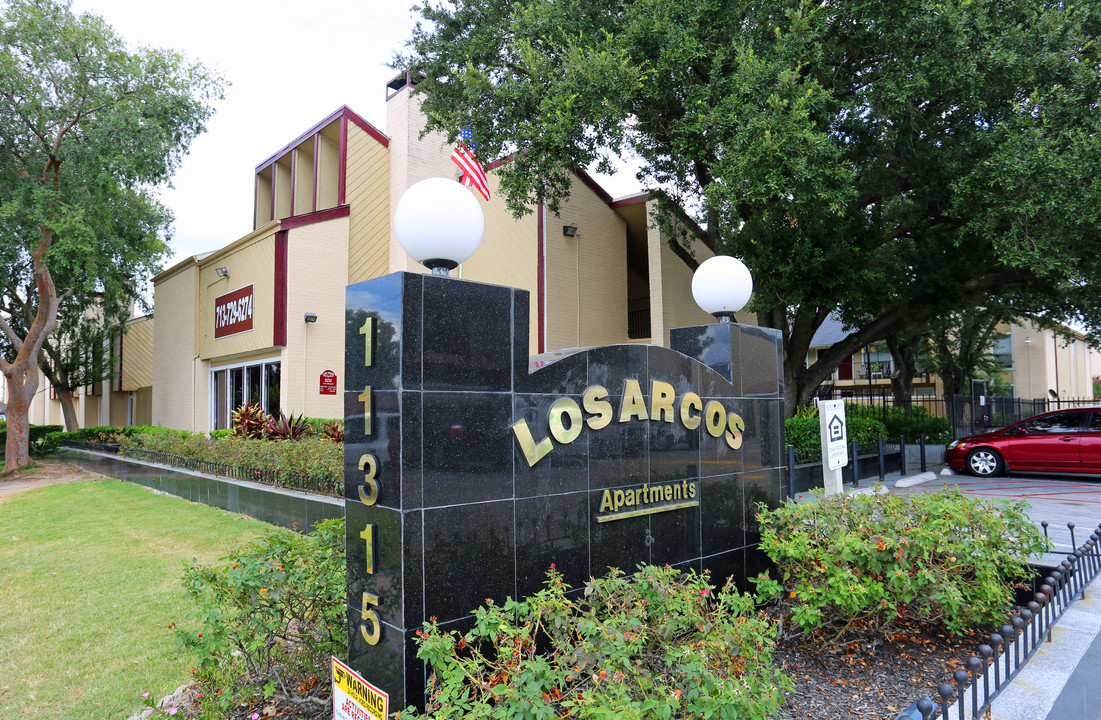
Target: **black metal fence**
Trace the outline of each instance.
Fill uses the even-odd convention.
[[[958,720],[976,719],[987,715],[992,702],[1029,660],[1043,641],[1051,642],[1051,629],[1073,602],[1084,595],[1085,588],[1101,571],[1101,525],[1064,562],[1043,579],[1043,583],[1025,608],[989,636],[989,644],[979,645],[978,656],[971,656],[962,667],[953,674],[951,681],[939,684],[937,688],[939,703],[927,696],[903,710],[896,720],[930,720],[934,717],[949,720],[953,702]],[[1071,536],[1071,546],[1075,548],[1074,523],[1067,523]],[[1048,524],[1044,521],[1043,525],[1046,536]]]
[[[1033,399],[1006,397],[954,395],[943,398],[928,396],[915,396],[910,399],[909,407],[922,409],[930,415],[946,418],[950,421],[953,437],[959,438],[1012,424],[1044,412],[1066,408],[1101,405],[1101,401],[1093,398],[1041,398]],[[878,394],[866,394],[840,398],[848,404],[882,409],[884,421],[893,408],[902,407],[887,389]]]
[[[121,447],[117,445],[76,441],[65,441],[65,445],[74,448],[122,455],[145,461],[159,463],[173,467],[241,480],[329,495],[338,497],[343,495],[343,479],[338,480],[276,470],[249,467],[131,447]]]
[[[872,443],[858,443],[854,440],[848,449],[849,461],[842,473],[844,483],[858,486],[861,480],[875,478],[881,481],[891,472],[906,472],[906,441],[901,436],[896,443],[879,440]],[[794,445],[787,445],[787,469],[789,498],[798,493],[822,486],[822,461],[820,448],[797,450]],[[924,436],[922,436],[921,470],[925,472]]]

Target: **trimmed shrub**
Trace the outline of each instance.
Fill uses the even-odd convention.
[[[717,717],[763,720],[775,716],[790,681],[771,665],[776,631],[768,619],[754,611],[752,598],[741,594],[729,583],[715,594],[706,575],[682,574],[669,567],[640,566],[638,574],[628,577],[615,569],[606,577],[587,582],[582,594],[572,593],[552,564],[545,588],[523,601],[508,600],[500,606],[490,602],[475,611],[474,628],[465,633],[442,631],[433,620],[418,632],[418,656],[433,668],[425,715],[410,707],[400,716],[438,718],[579,717],[617,719]]]
[[[787,443],[795,446],[797,455],[804,457],[810,455],[817,457],[821,449],[819,418],[816,409],[800,412],[797,416],[785,419],[785,431]],[[878,439],[888,439],[887,429],[883,422],[869,413],[854,409],[860,406],[846,405],[847,434],[849,442],[856,441],[860,447],[877,444]]]
[[[209,437],[205,434],[174,430],[119,439],[122,455],[130,447],[259,470],[275,472],[285,475],[302,475],[323,480],[326,486],[320,490],[333,495],[343,495],[343,445],[331,442],[322,437],[309,436],[295,442],[274,442],[247,439],[232,434],[225,437]],[[284,478],[285,485],[295,487],[293,478]],[[320,489],[311,483],[310,489]]]
[[[32,455],[40,456],[48,453],[57,446],[50,447],[49,435],[58,433],[64,429],[62,425],[30,425],[28,429],[29,451]],[[3,454],[6,443],[7,430],[5,422],[0,428],[0,454]]]
[[[787,502],[773,510],[762,507],[757,515],[761,530],[760,547],[776,565],[779,579],[763,574],[756,579],[759,596],[780,602],[803,631],[826,628],[841,635],[855,630],[884,636],[892,632],[894,622],[903,616],[941,624],[957,635],[975,627],[995,625],[1004,620],[1012,602],[1014,582],[1031,576],[1028,556],[1049,550],[1049,543],[1025,514],[1026,504],[983,501],[953,489],[908,496],[889,494],[818,496],[813,502]]]
[[[911,408],[911,417],[906,417],[905,408],[893,407],[889,409],[885,422],[889,439],[894,440],[903,435],[907,443],[918,443],[922,434],[926,434],[926,442],[930,444],[946,444],[952,440],[951,422],[948,418],[932,415],[925,407],[915,406]]]
[[[346,650],[345,597],[345,527],[342,518],[320,522],[308,536],[284,529],[273,529],[255,541],[236,547],[217,567],[191,563],[185,569],[183,585],[197,607],[188,618],[199,627],[177,627],[177,637],[183,645],[196,651],[200,658],[199,679],[206,686],[221,690],[228,678],[233,696],[248,700],[271,696],[301,704],[323,705],[331,693],[328,673],[331,656],[343,656]]]

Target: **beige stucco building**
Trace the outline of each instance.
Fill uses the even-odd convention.
[[[459,177],[442,135],[420,136],[425,120],[405,78],[398,78],[388,86],[386,132],[381,131],[344,106],[257,166],[252,230],[216,251],[184,260],[154,278],[155,322],[152,347],[152,424],[198,431],[227,427],[232,410],[247,400],[260,403],[267,411],[327,418],[343,417],[344,286],[396,271],[426,272],[402,250],[390,225],[395,206],[407,188],[426,177]],[[523,288],[530,292],[531,354],[563,348],[625,342],[668,342],[669,328],[713,321],[693,301],[689,287],[695,265],[713,254],[702,238],[694,243],[691,254],[673,250],[651,220],[653,205],[645,193],[613,200],[589,175],[576,173],[571,196],[556,217],[543,207],[515,220],[498,194],[490,163],[490,201],[479,199],[487,222],[480,250],[451,274],[464,279]],[[565,226],[576,227],[576,235],[566,235]]]
[[[1101,353],[1090,347],[1084,336],[1074,332],[1071,339],[1026,321],[1002,329],[1008,336],[1005,342],[1011,355],[1011,365],[1006,374],[1016,396],[1031,399],[1043,398],[1069,400],[1093,397],[1093,376],[1098,373],[1094,366],[1101,365]]]
[[[153,315],[134,316],[126,322],[125,333],[116,331],[111,335],[109,347],[104,348],[104,356],[111,365],[111,375],[109,379],[79,388],[72,394],[77,421],[81,427],[99,426],[148,425],[152,420],[153,350]],[[29,408],[29,422],[34,425],[64,425],[64,418],[60,400],[44,374],[40,372],[38,388]]]

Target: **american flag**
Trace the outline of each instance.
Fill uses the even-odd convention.
[[[467,128],[460,133],[460,141],[452,151],[451,160],[458,166],[462,173],[460,181],[463,185],[476,188],[484,198],[488,201],[490,197],[487,178],[483,167],[475,158],[472,151],[465,143],[470,141],[470,132]]]

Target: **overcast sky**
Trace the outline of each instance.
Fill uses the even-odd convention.
[[[177,5],[133,0],[73,0],[73,11],[99,13],[129,44],[176,49],[216,70],[231,83],[205,133],[196,139],[163,200],[176,216],[171,244],[175,253],[167,267],[189,256],[216,249],[252,231],[254,167],[344,104],[385,133],[385,85],[396,73],[386,65],[408,38],[414,23],[410,0],[382,0],[303,2],[299,0],[195,0]],[[638,189],[631,177],[619,180],[601,179],[613,197]]]

